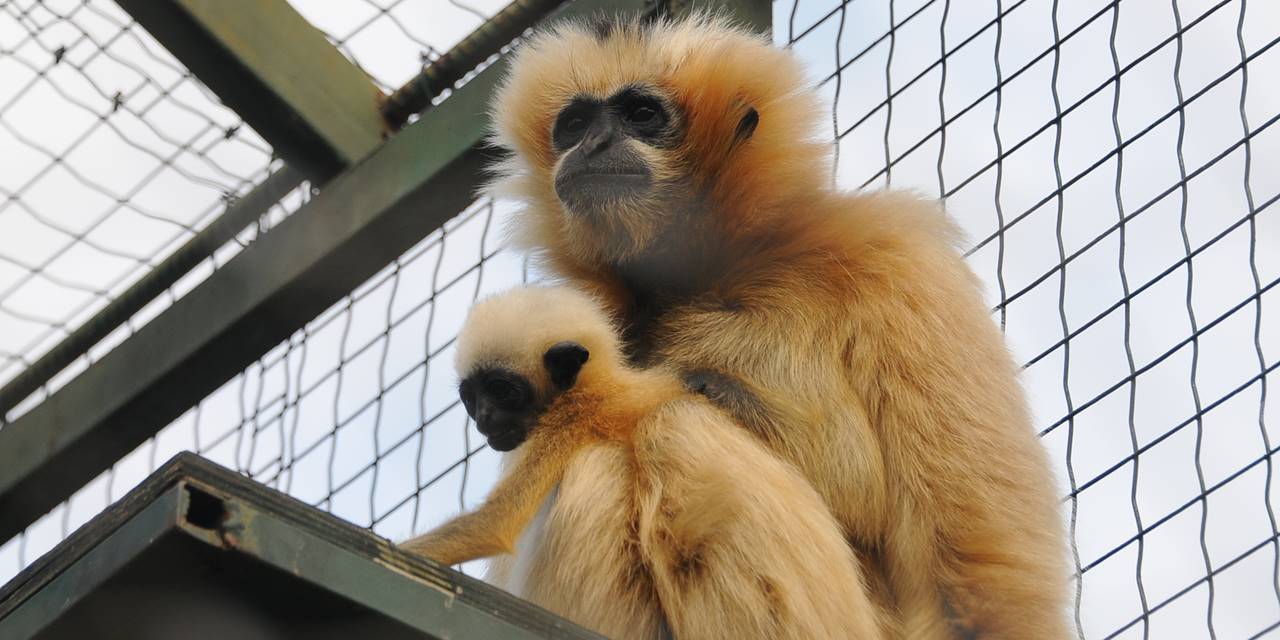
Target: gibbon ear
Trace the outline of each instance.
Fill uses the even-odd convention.
[[[760,118],[758,112],[752,107],[748,106],[747,111],[743,116],[739,122],[735,132],[734,145],[745,141],[753,135],[759,123]]]
[[[567,390],[573,386],[582,367],[589,357],[589,351],[581,344],[566,341],[555,344],[546,351],[543,357],[544,364],[548,370],[552,382],[559,391]]]

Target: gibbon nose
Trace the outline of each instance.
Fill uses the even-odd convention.
[[[609,149],[614,140],[614,131],[606,118],[598,118],[591,126],[587,132],[581,144],[582,151],[588,157],[596,155]]]
[[[477,428],[482,434],[488,436],[494,425],[494,409],[486,403],[477,408],[475,419]]]

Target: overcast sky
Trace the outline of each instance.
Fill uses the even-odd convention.
[[[1060,2],[1055,18],[1052,0],[852,0],[841,13],[830,0],[775,4],[775,41],[783,44],[808,31],[793,47],[834,113],[824,135],[839,139],[838,184],[845,188],[912,188],[931,198],[946,192],[949,213],[963,226],[991,306],[1015,298],[992,319],[1005,322],[1010,348],[1027,369],[1023,378],[1063,495],[1103,473],[1074,503],[1076,551],[1084,567],[1081,622],[1086,638],[1105,638],[1142,614],[1138,574],[1150,609],[1195,584],[1151,616],[1149,637],[1208,638],[1206,560],[1215,571],[1212,625],[1220,638],[1248,637],[1280,620],[1275,527],[1267,507],[1280,508],[1280,473],[1269,492],[1267,445],[1278,446],[1280,422],[1274,398],[1260,416],[1263,371],[1274,367],[1280,344],[1277,294],[1267,289],[1280,277],[1280,223],[1271,201],[1280,193],[1280,97],[1272,80],[1280,74],[1280,10],[1274,2],[1248,2],[1242,34],[1250,79],[1243,100],[1237,32],[1241,2],[1178,2],[1123,0],[1118,16],[1099,0]],[[18,539],[0,546],[0,582],[8,578],[179,450],[193,449],[396,540],[420,532],[482,499],[498,468],[454,401],[451,341],[473,297],[512,286],[527,277],[521,257],[501,250],[501,226],[511,207],[482,201],[173,424]],[[0,0],[0,383],[85,318],[221,209],[223,193],[242,192],[265,175],[271,148],[181,72],[180,67],[109,2]],[[385,88],[398,86],[418,71],[423,55],[446,49],[503,3],[408,0],[383,13],[364,0],[292,0]],[[173,292],[179,296],[215,268],[209,262]],[[305,194],[295,194],[271,219],[296,209]],[[1134,505],[1148,534],[1122,547],[1138,531]],[[1118,637],[1143,638],[1141,621]],[[164,299],[136,320],[141,323],[169,303]],[[1073,503],[1064,501],[1064,526],[1071,526]],[[991,23],[1000,6],[1006,14],[1000,29]],[[1176,21],[1187,27],[1179,52]],[[1123,249],[1116,221],[1126,215]],[[1115,68],[1124,69],[1116,99]],[[1187,108],[1177,112],[1179,86]]]

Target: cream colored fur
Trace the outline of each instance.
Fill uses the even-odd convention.
[[[868,601],[855,558],[822,500],[791,465],[780,460],[703,398],[684,390],[678,379],[663,370],[640,371],[624,365],[606,318],[585,295],[567,290],[534,287],[490,299],[474,309],[460,337],[459,366],[462,373],[483,366],[531,363],[534,369],[512,369],[531,379],[547,346],[566,340],[595,345],[573,388],[554,398],[524,444],[511,453],[505,473],[483,506],[403,545],[408,549],[450,564],[531,546],[514,577],[510,561],[500,565],[505,578],[518,581],[529,600],[613,638],[657,638],[664,632],[663,619],[676,638],[871,638],[880,635],[874,606]],[[525,531],[531,521],[541,521],[540,531]]]

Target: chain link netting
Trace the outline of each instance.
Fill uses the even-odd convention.
[[[402,86],[486,20],[508,4],[508,0],[432,0],[354,0],[337,5],[329,0],[290,0],[290,4],[310,22],[322,31],[337,48],[369,75],[384,92],[389,93]]]
[[[1064,526],[1071,530],[1075,625],[1082,638],[1258,637],[1280,627],[1280,532],[1275,513],[1276,403],[1266,403],[1280,326],[1264,309],[1280,276],[1280,222],[1269,212],[1280,197],[1280,95],[1267,79],[1280,75],[1280,6],[1256,0],[1189,1],[931,0],[781,0],[775,3],[774,38],[806,61],[813,81],[831,108],[828,128],[839,158],[832,179],[845,188],[907,188],[941,198],[967,235],[970,265],[986,285],[992,312],[1024,370],[1024,383],[1062,492]],[[455,400],[451,341],[474,299],[530,279],[521,257],[501,248],[504,205],[481,200],[416,246],[0,550],[0,580],[10,576],[118,497],[174,452],[190,449],[395,540],[423,530],[482,500],[499,466]],[[293,3],[384,88],[396,87],[499,7],[419,0],[333,3]],[[4,17],[33,11],[0,3],[0,48],[13,52]],[[47,147],[58,157],[57,135],[46,126],[21,130]],[[459,14],[453,32],[431,32],[449,11]],[[17,249],[0,234],[0,258]],[[30,357],[19,344],[8,358]],[[46,56],[39,69],[59,67]]]
[[[17,537],[0,546],[0,581],[6,580],[134,486],[173,453],[189,449],[395,539],[432,525],[465,505],[474,507],[496,475],[496,456],[486,449],[456,402],[450,347],[466,310],[477,296],[526,281],[524,261],[500,251],[501,206],[479,201],[210,396]],[[404,83],[503,4],[493,2],[469,5],[451,1],[352,3],[344,5],[298,2],[294,6],[327,34],[332,42],[387,90]],[[223,164],[244,172],[236,187],[243,191],[278,166],[269,147],[115,5],[69,1],[65,11],[33,1],[30,7],[2,4],[32,36],[47,27],[25,17],[29,14],[47,16],[46,22],[84,33],[93,27],[81,12],[109,16],[121,34],[146,44],[141,51],[177,76],[177,85],[199,97],[198,107],[178,103],[198,116],[226,118],[218,143],[249,135],[263,151],[255,162],[241,156]],[[200,281],[260,233],[310,199],[305,185],[241,237],[146,311],[58,378],[68,379]],[[215,216],[234,193],[227,188],[188,230]],[[172,217],[172,202],[194,200],[169,190],[155,208]],[[58,387],[50,384],[7,417],[12,421]],[[40,350],[15,343],[13,361],[23,363],[38,357]],[[184,139],[181,152],[203,158],[212,152]],[[82,101],[83,87],[59,93],[61,101]],[[74,203],[52,198],[47,207],[59,214]],[[162,133],[171,121],[156,114],[149,123]],[[56,293],[46,286],[33,293],[35,304]],[[0,241],[0,260],[21,244]],[[0,30],[0,54],[20,49],[4,39]],[[76,275],[93,274],[97,266],[78,264]],[[55,121],[43,120],[30,131],[47,132]],[[32,266],[30,277],[46,277],[45,268]],[[137,146],[137,140],[116,139],[116,146]],[[133,202],[124,194],[116,199],[122,208]],[[98,162],[135,161],[118,155]],[[63,162],[50,150],[48,164]],[[153,84],[160,73],[141,74]],[[42,347],[55,345],[65,328]],[[120,178],[101,179],[113,187]],[[478,476],[472,460],[481,459]],[[416,30],[405,25],[434,25]],[[37,101],[31,109],[48,109]]]
[[[843,186],[909,188],[946,199],[950,213],[969,235],[969,262],[988,287],[992,309],[1018,358],[1044,443],[1053,455],[1073,544],[1075,626],[1082,637],[1257,637],[1280,627],[1280,558],[1273,492],[1276,417],[1265,401],[1280,327],[1263,309],[1280,274],[1280,226],[1268,211],[1280,196],[1280,135],[1270,129],[1280,117],[1280,95],[1262,79],[1280,74],[1280,14],[1274,4],[1258,2],[1071,2],[1024,0],[954,3],[948,0],[800,3],[774,22],[778,38],[813,61],[819,87],[833,104],[831,127],[840,154],[836,178]]]
[[[0,386],[13,378],[163,260],[274,168],[271,148],[113,3],[101,1],[32,2],[0,1]],[[296,208],[307,190],[300,189],[189,276],[104,340],[30,399],[28,407],[83,369],[223,263],[248,241]],[[0,414],[0,426],[17,417],[24,407]]]

